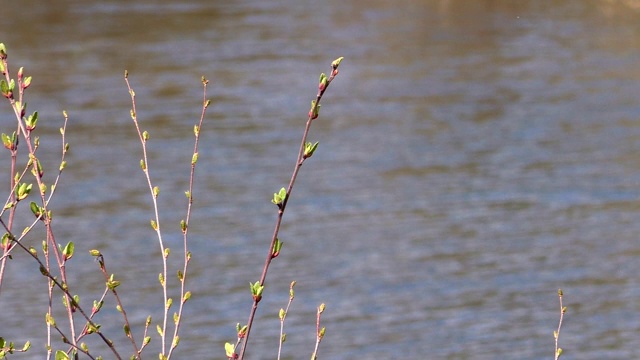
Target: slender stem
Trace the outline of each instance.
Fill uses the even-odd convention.
[[[314,104],[309,112],[304,132],[302,136],[301,143],[296,162],[291,178],[288,185],[286,197],[280,205],[269,248],[265,261],[260,279],[261,286],[265,285],[266,278],[271,261],[273,258],[273,251],[281,225],[284,213],[294,185],[301,167],[305,160],[304,153],[306,141],[312,122],[317,116],[317,110],[324,93],[332,81],[338,73],[337,69],[339,64],[334,62],[331,75],[327,80],[325,84],[320,84]],[[258,307],[259,299],[254,299],[250,312],[246,331],[238,359],[243,360],[248,342],[250,333],[255,316]]]
[[[558,344],[560,333],[561,328],[564,316],[566,309],[563,305],[563,293],[561,289],[559,289],[558,292],[559,301],[560,309],[560,317],[557,330],[556,330],[554,334],[555,342],[555,355],[554,360],[558,360],[563,350],[558,347]]]
[[[125,81],[130,94],[132,105],[131,117],[133,121],[140,141],[142,145],[143,157],[143,169],[149,190],[151,192],[153,204],[154,212],[155,229],[158,239],[159,246],[161,251],[162,265],[163,265],[162,276],[163,280],[161,284],[163,291],[163,306],[164,310],[162,326],[161,343],[161,354],[166,354],[166,334],[169,310],[167,306],[168,297],[166,284],[168,271],[167,268],[167,259],[165,255],[165,247],[162,236],[160,224],[159,210],[157,202],[157,197],[154,192],[154,188],[151,181],[146,144],[146,141],[140,128],[137,116],[135,93],[131,87],[129,82],[127,73],[125,73]]]
[[[198,154],[198,148],[200,136],[200,132],[206,113],[209,103],[207,99],[207,86],[208,82],[203,76],[202,80],[203,86],[203,99],[202,108],[197,130],[194,130],[195,139],[190,171],[189,184],[189,193],[186,213],[185,224],[183,230],[183,244],[184,258],[181,281],[181,298],[178,311],[178,320],[175,325],[173,337],[174,341],[178,336],[185,302],[186,286],[186,281],[188,269],[188,265],[191,257],[188,247],[188,232],[192,209],[193,201],[193,193],[195,173],[196,161]],[[172,345],[166,358],[170,358],[175,348],[172,341]]]

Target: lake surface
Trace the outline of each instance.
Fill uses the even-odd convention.
[[[187,285],[195,293],[186,310],[178,358],[224,359],[223,342],[235,340],[235,324],[246,322],[251,303],[247,282],[258,280],[277,213],[270,195],[288,182],[319,72],[329,72],[332,59],[345,56],[339,75],[329,89],[308,140],[321,142],[317,153],[304,165],[290,201],[281,234],[285,247],[272,266],[247,355],[249,359],[276,359],[279,309],[286,305],[289,282],[297,279],[296,296],[286,324],[285,359],[308,358],[313,350],[316,306],[327,303],[322,323],[328,330],[318,353],[322,359],[551,359],[559,314],[557,288],[563,288],[568,311],[560,338],[564,359],[639,359],[640,307],[640,9],[634,0],[500,1],[234,1],[78,1],[40,2],[28,0],[2,3],[0,41],[7,45],[14,75],[20,65],[35,79],[28,91],[29,109],[40,111],[41,156],[50,169],[45,176],[51,181],[59,162],[61,111],[70,113],[68,165],[51,206],[55,212],[54,229],[59,242],[75,241],[77,254],[70,262],[71,285],[87,307],[101,294],[104,281],[87,251],[97,247],[105,255],[108,269],[123,281],[119,288],[139,340],[148,313],[158,322],[162,301],[156,275],[162,270],[157,241],[148,224],[154,213],[139,163],[142,151],[129,115],[130,101],[123,77],[125,68],[135,90],[142,127],[150,132],[150,168],[160,194],[164,239],[175,255],[172,273],[177,269],[181,238],[178,224],[184,214],[193,125],[198,121],[202,96],[200,76],[208,77],[212,104],[203,126],[190,243],[193,256]],[[30,338],[35,347],[21,359],[43,359],[46,282],[25,254],[14,253],[0,297],[0,336],[22,343]],[[102,328],[129,353],[113,303],[108,303]],[[5,100],[0,104],[0,131],[10,133],[15,125]],[[37,247],[44,235],[36,232],[26,240]],[[155,358],[156,337],[146,358]]]

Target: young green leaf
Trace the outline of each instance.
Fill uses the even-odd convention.
[[[64,247],[63,252],[63,258],[65,261],[70,259],[73,257],[74,253],[74,243],[72,242],[70,242]]]
[[[227,358],[231,359],[235,359],[237,358],[237,354],[235,352],[235,346],[232,344],[227,342],[226,344],[225,342],[225,351]]]
[[[69,360],[69,356],[65,352],[61,350],[57,350],[55,356],[55,360]]]

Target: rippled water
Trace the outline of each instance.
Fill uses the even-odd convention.
[[[194,257],[189,285],[195,295],[186,313],[179,358],[223,358],[223,342],[233,340],[235,322],[245,322],[250,305],[247,283],[258,279],[276,213],[269,196],[287,182],[317,77],[338,55],[346,58],[311,133],[311,140],[320,141],[318,153],[304,166],[290,202],[281,236],[285,243],[283,254],[273,264],[248,355],[252,359],[274,359],[278,332],[277,310],[286,304],[289,281],[298,280],[296,298],[289,317],[286,359],[307,358],[313,349],[316,305],[327,302],[323,323],[328,329],[319,356],[328,359],[540,359],[553,357],[553,336],[559,313],[556,291],[562,287],[569,310],[560,338],[566,359],[627,359],[640,357],[636,344],[640,327],[639,247],[640,145],[640,13],[634,0],[527,2],[493,1],[297,1],[169,2],[67,1],[43,4],[32,0],[2,4],[0,40],[8,46],[14,70],[21,65],[34,77],[28,108],[42,112],[43,155],[57,168],[59,142],[55,137],[63,108],[70,113],[68,166],[53,205],[57,215],[54,229],[61,242],[75,241],[79,252],[69,266],[82,299],[88,303],[101,292],[102,280],[86,251],[100,247],[112,272],[123,280],[122,293],[139,335],[145,316],[163,306],[156,284],[160,265],[156,240],[147,225],[152,213],[138,164],[140,151],[128,113],[130,105],[122,73],[129,70],[144,128],[151,132],[151,170],[161,190],[166,242],[176,253],[181,243],[177,223],[183,214],[192,127],[199,115],[201,74],[211,80],[209,95],[213,102],[203,130],[191,243]],[[1,291],[0,337],[43,343],[46,285],[34,266],[17,254]],[[13,128],[6,103],[1,104],[3,133]],[[117,340],[122,325],[106,320],[104,327]],[[42,359],[42,349],[37,347],[21,358]]]

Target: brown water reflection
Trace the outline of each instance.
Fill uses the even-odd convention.
[[[169,225],[181,218],[188,161],[191,129],[198,116],[200,75],[210,78],[213,104],[203,136],[192,244],[195,255],[190,286],[195,293],[181,338],[181,358],[221,357],[223,342],[234,338],[233,324],[244,321],[250,305],[245,284],[257,278],[274,216],[268,196],[287,180],[300,131],[319,74],[337,56],[347,57],[311,136],[322,144],[298,182],[282,234],[286,249],[275,264],[254,336],[252,359],[275,358],[278,309],[285,304],[289,281],[298,280],[297,296],[289,320],[288,359],[312,351],[315,307],[323,300],[328,305],[321,356],[330,359],[450,358],[455,359],[534,359],[551,357],[557,314],[556,288],[563,287],[570,312],[561,337],[566,359],[637,358],[639,257],[639,100],[640,15],[633,1],[402,1],[278,2],[90,2],[68,1],[52,3],[29,1],[3,3],[0,40],[8,45],[13,66],[23,65],[34,78],[29,106],[44,115],[43,134],[56,134],[62,108],[71,113],[69,166],[56,201],[58,238],[76,241],[80,254],[99,246],[122,279],[130,314],[139,323],[161,306],[156,285],[159,268],[153,237],[146,227],[151,214],[138,166],[138,147],[128,115],[129,102],[121,74],[128,69],[138,96],[139,113],[151,135],[152,163]],[[42,276],[23,259],[16,259],[2,291],[0,307],[13,309],[11,315],[0,315],[0,337],[7,328],[18,343],[29,336],[35,343],[45,335],[37,331],[44,308]],[[88,271],[72,280],[87,303],[101,290],[99,274]],[[168,227],[164,232],[171,248],[179,248],[178,232]],[[121,324],[104,321],[104,327],[118,340]],[[94,266],[86,256],[73,258],[77,268]],[[57,139],[48,147],[52,164],[57,163]],[[3,133],[10,125],[8,117],[0,117]]]

